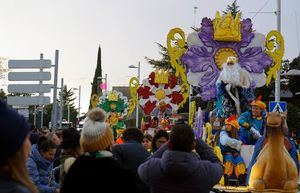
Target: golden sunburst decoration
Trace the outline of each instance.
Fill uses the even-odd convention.
[[[215,61],[215,63],[219,66],[217,67],[221,70],[222,69],[222,65],[225,63],[226,63],[228,57],[233,56],[237,58],[238,58],[238,55],[237,54],[233,49],[229,48],[222,48],[220,49],[216,52],[216,53],[214,57]]]

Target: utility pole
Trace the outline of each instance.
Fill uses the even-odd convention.
[[[281,76],[280,78],[281,70],[280,70],[278,71],[277,72],[277,78],[275,82],[275,101],[279,102],[280,100],[280,84]],[[281,0],[277,0],[277,9],[276,13],[277,19],[277,31],[281,33]]]
[[[53,98],[53,102],[52,117],[51,122],[52,126],[51,127],[51,131],[55,131],[57,127],[57,100],[56,102],[57,94],[57,87],[58,71],[58,66],[59,54],[59,50],[55,50],[55,57],[54,74],[54,83]]]

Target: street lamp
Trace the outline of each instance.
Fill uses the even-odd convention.
[[[99,80],[100,80],[104,79],[105,81],[105,89],[103,90],[107,91],[107,85],[108,87],[107,81],[108,83],[107,78],[107,74],[105,74],[105,77],[99,77],[101,76],[97,77],[98,82],[97,89],[97,93],[99,96],[99,87],[102,89],[101,85],[99,85]]]
[[[138,70],[138,85],[140,85],[140,62],[138,62],[138,66],[132,65],[128,66],[128,68],[137,68]],[[139,117],[138,108],[139,107],[137,102],[136,107],[136,126],[138,129],[138,121]]]
[[[80,121],[80,111],[81,107],[80,107],[81,93],[81,85],[79,85],[79,88],[73,88],[73,90],[78,90],[79,91],[78,95],[79,93],[78,107],[78,125]]]

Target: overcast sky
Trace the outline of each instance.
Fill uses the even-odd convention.
[[[186,35],[193,31],[189,28],[195,24],[198,28],[203,17],[213,18],[217,10],[225,10],[227,4],[231,4],[234,0],[110,0],[0,0],[0,57],[12,59],[38,59],[41,52],[45,58],[54,61],[54,54],[56,49],[60,50],[59,65],[59,83],[61,77],[69,88],[82,86],[81,102],[82,112],[86,112],[88,108],[93,77],[96,66],[98,47],[101,43],[102,51],[102,74],[108,73],[108,86],[127,86],[131,76],[136,76],[138,69],[129,69],[128,65],[137,65],[139,60],[141,64],[141,79],[146,78],[152,69],[144,60],[144,56],[159,59],[158,48],[155,42],[166,45],[166,38],[170,29],[177,27],[182,28]],[[276,29],[276,17],[274,13],[261,13],[256,15],[249,12],[257,12],[260,8],[262,12],[275,12],[277,7],[277,0],[237,0],[244,18],[253,18],[253,27],[256,31],[266,34],[271,30]],[[291,60],[299,54],[299,36],[297,39],[296,15],[298,19],[298,30],[300,25],[300,0],[283,0],[282,5],[282,32],[284,36],[286,45],[285,58]],[[196,14],[194,12],[194,6],[198,7]]]

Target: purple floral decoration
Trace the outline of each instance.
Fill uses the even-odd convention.
[[[189,69],[192,73],[204,73],[203,76],[199,76],[198,85],[201,89],[201,94],[202,100],[207,101],[216,97],[217,93],[216,85],[215,84],[219,76],[220,72],[219,68],[215,62],[214,57],[217,51],[221,48],[231,48],[237,53],[239,61],[240,66],[245,69],[250,73],[262,73],[265,68],[269,67],[272,62],[272,60],[264,51],[261,47],[247,47],[251,42],[255,36],[252,27],[252,23],[250,19],[246,19],[242,20],[241,25],[241,30],[242,38],[240,42],[233,42],[215,41],[213,38],[213,24],[211,19],[207,18],[203,18],[202,20],[200,32],[198,32],[198,36],[202,42],[204,46],[194,45],[190,45],[187,50],[185,54],[181,57],[181,60],[185,66],[188,72]],[[241,48],[245,48],[242,52]]]

